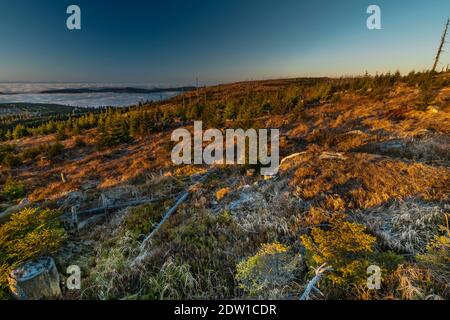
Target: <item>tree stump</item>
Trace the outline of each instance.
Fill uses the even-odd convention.
[[[28,300],[51,299],[58,298],[61,294],[59,274],[53,259],[50,257],[40,257],[38,259],[26,262],[15,269],[10,273],[9,284],[10,289],[15,297],[20,300]]]

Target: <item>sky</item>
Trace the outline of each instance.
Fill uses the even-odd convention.
[[[106,82],[151,83],[157,85],[193,85],[198,77],[199,84],[210,84],[236,81],[288,77],[358,75],[367,71],[373,74],[377,72],[423,70],[431,67],[445,21],[450,15],[450,0],[416,0],[316,0],[312,1],[292,0],[188,0],[184,1],[104,0],[0,0],[0,82]],[[382,30],[370,30],[366,27],[367,7],[376,3],[381,9]],[[66,26],[67,6],[75,4],[81,8],[81,30],[68,30]],[[442,67],[450,63],[450,54],[446,51],[442,57]]]

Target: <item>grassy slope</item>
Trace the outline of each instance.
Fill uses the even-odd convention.
[[[125,210],[72,240],[81,245],[81,253],[66,248],[60,252],[60,265],[78,263],[87,271],[85,296],[97,298],[120,298],[138,293],[141,298],[198,298],[243,297],[246,293],[235,289],[235,265],[244,258],[254,254],[262,243],[280,241],[296,249],[299,245],[299,235],[337,213],[347,213],[352,220],[366,225],[377,238],[379,248],[390,249],[406,256],[423,252],[425,246],[437,232],[437,225],[443,223],[443,213],[448,211],[450,104],[450,88],[443,88],[437,97],[444,105],[439,111],[420,112],[413,109],[419,90],[399,86],[382,100],[377,101],[354,93],[342,93],[339,101],[304,109],[298,121],[289,115],[258,119],[262,126],[281,128],[281,155],[285,156],[298,152],[307,152],[284,163],[278,180],[263,181],[261,176],[247,176],[238,168],[223,168],[218,175],[209,179],[176,214],[155,238],[149,255],[138,270],[127,263],[135,257],[140,235],[149,231],[164,209],[171,205],[171,200],[144,210]],[[95,148],[96,129],[92,129],[83,135],[86,146],[76,146],[74,138],[64,141],[65,151],[55,159],[32,161],[12,171],[13,175],[26,182],[32,201],[60,207],[64,210],[77,203],[83,208],[96,207],[101,193],[116,202],[144,196],[153,197],[175,194],[190,183],[190,176],[203,168],[189,166],[175,167],[170,162],[170,129],[129,144],[101,150]],[[419,278],[418,273],[425,277],[431,268],[420,271],[413,258],[399,269],[396,285],[407,279],[413,288],[386,290],[373,296],[353,293],[335,293],[333,289],[326,292],[329,297],[339,296],[384,298],[388,297],[407,298],[417,285],[423,297],[433,291],[421,284],[432,280]],[[291,83],[293,79],[225,85],[207,88],[208,99],[221,99],[230,95],[243,95],[250,90],[276,90]],[[308,275],[302,272],[289,286],[288,292],[272,293],[276,298],[301,292]],[[19,149],[51,141],[53,136],[24,138],[17,143]],[[253,201],[232,211],[228,205],[240,198],[246,192]],[[225,197],[216,198],[216,191],[229,187]],[[339,153],[338,158],[327,158],[324,152]],[[181,101],[174,98],[165,108]],[[445,297],[448,288],[437,292]],[[67,182],[61,182],[60,173],[65,175]]]

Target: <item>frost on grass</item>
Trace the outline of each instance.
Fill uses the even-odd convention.
[[[443,207],[440,205],[412,199],[408,199],[404,201],[396,201],[389,205],[380,206],[360,212],[357,216],[363,223],[387,245],[392,249],[410,253],[418,253],[423,252],[427,245],[434,237],[438,232],[438,226],[444,222],[445,207],[448,211],[448,206]]]

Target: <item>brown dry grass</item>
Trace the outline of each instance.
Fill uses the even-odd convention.
[[[450,170],[444,167],[434,167],[418,163],[411,163],[363,153],[345,153],[346,160],[328,159],[322,159],[316,154],[302,156],[297,158],[290,185],[294,190],[295,195],[305,199],[316,199],[327,209],[342,209],[345,202],[345,209],[361,209],[373,207],[389,200],[399,199],[414,196],[427,200],[446,200],[449,194]],[[331,201],[331,197],[338,200]]]

